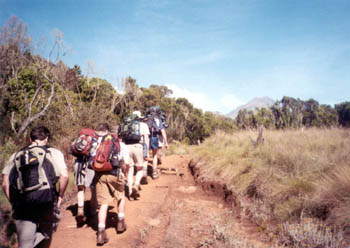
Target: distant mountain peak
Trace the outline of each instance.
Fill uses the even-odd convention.
[[[238,115],[238,113],[241,109],[245,109],[248,111],[255,111],[257,107],[259,109],[265,107],[263,108],[268,108],[273,105],[275,101],[272,99],[266,96],[264,97],[256,97],[251,100],[246,104],[240,106],[225,115],[233,119]]]

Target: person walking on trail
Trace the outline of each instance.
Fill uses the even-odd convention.
[[[146,179],[143,180],[143,184],[147,178],[147,172],[148,150],[149,136],[150,134],[149,129],[147,124],[143,122],[143,117],[140,111],[135,111],[131,114],[136,117],[134,123],[131,125],[137,125],[135,133],[136,135],[130,134],[138,137],[128,138],[128,134],[123,134],[123,142],[127,145],[129,152],[130,160],[130,164],[128,172],[128,187],[129,199],[132,198],[136,199],[140,197],[140,193],[139,192],[141,188],[140,185],[141,180],[146,172]],[[133,177],[135,173],[136,169],[135,182],[133,182]],[[134,132],[132,130],[129,134]]]
[[[63,154],[59,149],[48,146],[48,141],[50,137],[50,132],[45,126],[37,126],[30,131],[30,145],[11,155],[2,172],[2,187],[7,198],[11,204],[16,225],[16,229],[18,240],[18,248],[49,247],[51,243],[52,233],[56,230],[60,217],[59,210],[68,182],[68,173]],[[59,183],[59,191],[56,190],[56,183]]]
[[[152,178],[155,179],[159,178],[157,167],[158,167],[158,157],[160,157],[162,152],[162,148],[164,147],[168,150],[168,145],[166,132],[162,122],[157,114],[157,112],[155,108],[151,108],[150,110],[149,123],[150,135],[150,149],[152,152],[153,161],[152,162]]]
[[[95,130],[90,128],[82,128],[79,133],[78,137],[74,139],[69,148],[69,153],[76,158],[73,166],[74,170],[74,182],[77,187],[77,206],[78,206],[76,215],[77,227],[82,227],[86,220],[84,208],[85,202],[85,189],[90,187],[91,196],[89,208],[90,216],[95,216],[97,207],[94,177],[95,173],[93,169],[91,168],[90,151],[93,143],[96,142],[95,134]]]
[[[116,205],[118,210],[118,214],[117,233],[123,233],[126,229],[125,218],[125,199],[124,195],[125,181],[126,166],[128,165],[129,161],[129,155],[126,146],[121,142],[119,142],[120,149],[119,154],[121,161],[120,167],[115,167],[110,171],[95,171],[96,183],[96,188],[97,202],[99,206],[98,219],[97,245],[102,245],[108,242],[109,239],[105,230],[106,228],[106,222],[108,210],[108,206],[114,202]],[[97,141],[98,145],[97,145],[96,153],[103,140],[111,136],[109,125],[106,123],[101,123],[96,132],[98,138]]]
[[[89,210],[91,216],[96,216],[96,195],[94,179],[95,173],[89,166],[89,157],[85,156],[81,156],[76,158],[74,165],[74,182],[77,187],[77,205],[78,205],[76,218],[78,227],[82,226],[86,220],[86,215],[84,210],[85,200],[85,192],[86,188],[90,188],[91,196]]]

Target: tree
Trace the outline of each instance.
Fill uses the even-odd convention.
[[[248,129],[250,127],[249,118],[249,114],[247,110],[245,109],[241,109],[236,117],[236,124],[238,128],[243,129]]]
[[[337,110],[339,120],[339,124],[344,127],[350,127],[350,102],[341,102],[343,103],[336,104],[335,106],[336,112]]]
[[[297,99],[290,97],[284,96],[281,101],[282,105],[282,110],[283,114],[282,114],[284,122],[284,126],[287,127],[297,128],[302,126],[303,112],[303,102],[298,99]]]
[[[329,105],[320,105],[319,114],[318,113],[319,118],[319,122],[321,127],[328,127],[337,126],[338,124],[338,114],[336,110]]]
[[[60,75],[57,70],[61,56],[63,56],[62,51],[63,46],[62,33],[56,31],[55,43],[54,43],[47,59],[43,59],[40,55],[33,55],[31,48],[31,40],[27,33],[27,26],[15,17],[11,17],[7,24],[2,29],[0,35],[0,47],[1,79],[0,89],[1,93],[0,101],[3,108],[1,112],[2,120],[9,121],[11,125],[11,129],[16,136],[19,137],[24,134],[28,127],[36,120],[43,117],[51,105],[56,89],[57,85],[61,80]],[[22,98],[23,102],[15,101]],[[52,60],[53,56],[56,59]],[[9,114],[12,117],[8,118]]]
[[[1,28],[0,35],[0,89],[5,88],[9,80],[16,77],[20,71],[24,66],[28,65],[28,57],[31,52],[31,38],[27,34],[27,25],[21,22],[16,16],[12,16],[5,25]]]
[[[319,111],[319,103],[313,99],[309,99],[304,103],[305,109],[303,119],[303,125],[304,125],[308,127],[315,126],[319,126],[319,115],[318,117]]]
[[[31,48],[31,38],[27,34],[27,26],[20,21],[17,17],[13,16],[8,21],[1,29],[0,34],[0,130],[10,130],[10,118],[8,110],[9,106],[9,99],[10,95],[7,90],[9,79],[16,78],[21,69],[28,64],[27,58],[30,54]],[[4,132],[0,132],[0,142],[3,143],[5,142],[5,136]]]

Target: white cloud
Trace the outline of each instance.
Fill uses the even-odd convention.
[[[204,111],[218,111],[225,114],[233,110],[244,103],[237,98],[237,97],[232,94],[225,95],[222,97],[216,94],[212,94],[208,95],[202,92],[197,92],[191,91],[185,88],[182,88],[174,84],[168,84],[167,87],[173,91],[172,97],[178,98],[181,97],[185,98],[192,103],[194,107],[202,109]]]
[[[204,110],[209,110],[205,107],[207,107],[205,103],[208,102],[208,97],[204,94],[200,92],[191,92],[190,90],[183,88],[181,88],[174,84],[168,84],[167,87],[173,91],[172,97],[178,98],[182,97],[185,98],[197,108],[200,108]]]
[[[243,102],[236,97],[235,95],[231,94],[226,94],[228,95],[224,95],[220,100],[220,103],[223,107],[229,111],[231,111],[239,106],[244,104],[244,102]]]

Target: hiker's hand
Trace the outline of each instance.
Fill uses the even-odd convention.
[[[57,206],[59,209],[62,202],[62,197],[60,196],[59,195],[57,203]]]
[[[128,167],[124,162],[121,167],[122,172],[126,175],[126,174],[128,170]]]

